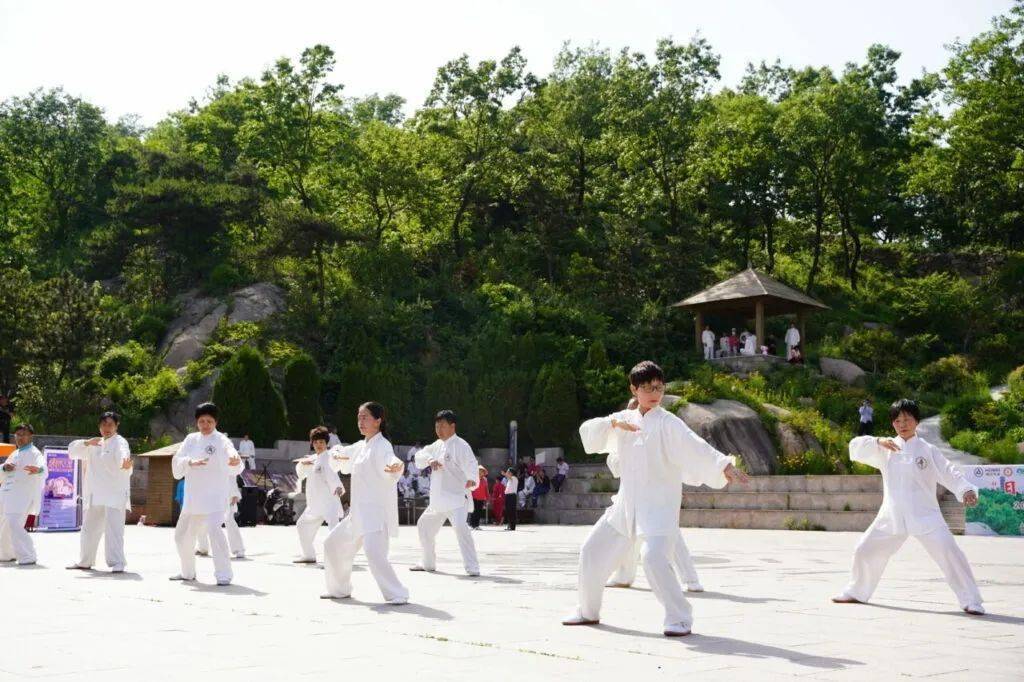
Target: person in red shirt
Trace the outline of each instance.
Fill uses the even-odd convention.
[[[494,524],[500,525],[503,523],[504,515],[505,487],[501,477],[499,475],[494,482],[491,491],[491,506]]]
[[[478,530],[480,526],[480,521],[483,515],[486,502],[489,496],[489,488],[487,478],[488,470],[483,466],[479,466],[479,483],[477,488],[472,491],[473,510],[470,517],[470,525],[472,529]]]

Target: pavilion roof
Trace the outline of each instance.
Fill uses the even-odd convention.
[[[674,304],[674,307],[697,309],[702,311],[720,309],[725,310],[746,307],[759,299],[764,300],[772,315],[809,309],[828,309],[827,305],[795,289],[764,273],[749,267],[733,277],[729,278]]]

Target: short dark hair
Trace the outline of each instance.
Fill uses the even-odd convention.
[[[202,416],[210,416],[216,421],[218,417],[218,408],[213,402],[203,402],[195,408],[194,417],[197,421]]]
[[[325,426],[316,426],[310,432],[309,436],[310,444],[318,440],[329,443],[330,439],[330,432]]]
[[[629,377],[630,384],[635,387],[638,387],[656,380],[665,381],[665,376],[663,370],[656,363],[646,360],[637,364],[630,370]]]
[[[26,422],[22,422],[15,427],[14,432],[25,430],[34,435],[34,429],[30,424]]]
[[[450,424],[457,424],[457,417],[455,412],[450,409],[442,409],[436,413],[434,420],[436,422],[442,420],[446,421]]]
[[[896,401],[890,406],[889,411],[890,421],[894,421],[902,412],[914,418],[917,423],[921,421],[920,409],[916,401],[904,398]]]
[[[108,419],[112,421],[117,425],[119,425],[121,418],[117,412],[113,411],[105,411],[100,415],[99,422],[101,423]]]

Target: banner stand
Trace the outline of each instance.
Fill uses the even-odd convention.
[[[80,461],[71,459],[66,448],[44,447],[44,454],[47,465],[47,479],[44,487],[40,510],[35,527],[36,532],[71,532],[81,530],[80,484]]]

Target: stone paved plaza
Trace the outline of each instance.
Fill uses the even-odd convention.
[[[691,529],[686,534],[707,592],[693,596],[696,622],[692,636],[669,640],[660,635],[661,610],[641,577],[633,590],[606,590],[602,626],[567,629],[558,622],[574,610],[577,550],[588,529],[576,526],[526,526],[512,534],[489,528],[475,534],[484,576],[463,577],[452,530],[444,528],[439,539],[439,575],[408,572],[417,557],[415,531],[403,526],[391,556],[412,594],[412,604],[387,607],[359,556],[352,600],[320,601],[324,575],[318,567],[293,565],[297,544],[294,527],[243,528],[250,557],[235,562],[236,584],[226,589],[212,586],[212,561],[199,559],[199,584],[172,583],[166,578],[177,571],[171,528],[127,527],[128,574],[64,571],[76,557],[78,534],[35,534],[41,565],[32,568],[0,567],[4,629],[0,679],[33,678],[146,682],[153,680],[280,680],[303,678],[401,680],[698,679],[742,680],[911,678],[1024,680],[1024,542],[1011,538],[958,537],[971,560],[991,615],[980,619],[963,614],[923,549],[911,539],[891,564],[873,605],[834,605],[827,599],[845,583],[857,533]]]

